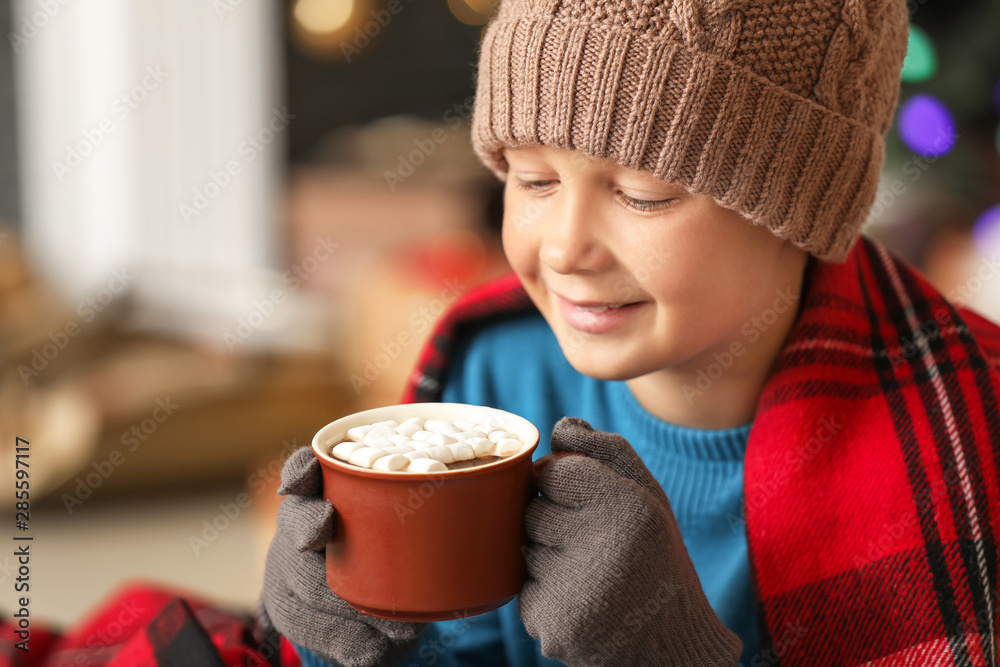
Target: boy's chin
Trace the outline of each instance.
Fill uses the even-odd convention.
[[[577,372],[597,380],[610,381],[626,381],[647,374],[651,370],[644,368],[636,367],[627,363],[619,357],[608,358],[598,353],[591,353],[590,351],[570,350],[563,348],[563,352],[569,362]]]

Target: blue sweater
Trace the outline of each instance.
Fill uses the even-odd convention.
[[[744,648],[741,664],[747,666],[758,649],[744,524],[740,521],[743,484],[743,456],[752,424],[724,430],[702,430],[676,426],[653,416],[638,403],[625,382],[597,380],[578,373],[565,358],[550,327],[540,314],[535,313],[493,323],[462,339],[455,352],[444,389],[442,401],[486,405],[519,414],[536,424],[542,436],[534,458],[550,453],[551,428],[563,416],[581,417],[598,430],[618,433],[628,440],[663,488],[671,502],[683,539],[709,601],[723,623],[741,638]],[[400,663],[400,667],[413,665],[538,667],[562,664],[541,656],[539,642],[529,636],[522,625],[515,600],[500,609],[473,618],[430,624],[412,655]],[[305,666],[329,664],[299,647]]]

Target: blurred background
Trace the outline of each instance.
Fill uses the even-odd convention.
[[[502,190],[472,153],[468,139],[477,49],[493,0],[0,0],[0,26],[9,43],[0,50],[0,430],[2,479],[12,480],[15,436],[30,440],[33,617],[58,627],[71,624],[125,582],[141,578],[247,612],[255,605],[277,503],[275,492],[283,459],[324,424],[351,411],[397,402],[435,319],[464,290],[508,271],[499,241]],[[915,266],[953,301],[1000,320],[1000,0],[909,0],[912,25],[899,109],[890,135],[882,185],[866,231]],[[11,592],[14,558],[0,556],[0,586]],[[13,512],[13,494],[2,493],[3,505]]]

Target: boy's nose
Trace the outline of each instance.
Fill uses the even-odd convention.
[[[568,274],[576,272],[596,272],[608,267],[609,254],[595,235],[596,228],[592,203],[581,197],[564,197],[547,209],[541,229],[540,259],[554,271],[561,274]]]

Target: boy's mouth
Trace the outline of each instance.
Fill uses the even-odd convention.
[[[616,328],[622,324],[631,317],[631,313],[645,302],[611,302],[589,301],[575,301],[556,294],[564,321],[573,328],[589,333],[604,333]]]
[[[585,306],[577,304],[573,304],[579,309],[589,312],[602,312],[606,311],[610,309],[617,309],[628,304],[609,304],[598,306]]]
[[[614,302],[592,301],[575,301],[562,296],[563,295],[555,294],[561,299],[581,310],[592,312],[603,312],[610,309],[617,309],[629,305],[633,305],[640,302]]]

